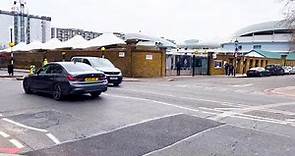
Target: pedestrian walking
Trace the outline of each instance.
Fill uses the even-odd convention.
[[[48,62],[47,58],[43,58],[42,65],[44,66],[48,64]]]
[[[225,71],[225,75],[228,76],[229,74],[229,64],[226,62],[225,61],[224,67]]]
[[[231,63],[229,66],[229,70],[228,68],[229,71],[228,76],[234,76],[234,67]]]
[[[13,60],[12,58],[9,62],[8,66],[7,66],[8,68],[8,72],[9,76],[14,76],[14,69]]]
[[[178,60],[176,64],[177,74],[177,76],[180,76],[181,66],[181,64],[179,60]]]

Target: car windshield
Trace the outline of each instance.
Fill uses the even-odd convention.
[[[70,73],[85,72],[95,72],[97,71],[90,66],[86,64],[82,63],[68,63],[66,64],[61,65],[66,69],[66,71]]]
[[[107,59],[97,58],[93,58],[91,59],[90,59],[93,66],[96,67],[103,67],[114,68],[114,65]]]

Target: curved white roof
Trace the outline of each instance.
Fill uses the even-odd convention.
[[[28,45],[26,43],[22,42],[19,43],[13,47],[13,51],[21,51]]]
[[[60,48],[84,48],[84,45],[87,44],[87,40],[85,40],[81,35],[77,35],[67,41],[63,42],[62,43],[62,47]]]
[[[162,44],[159,46],[166,47],[171,47],[176,48],[177,46],[173,43],[165,39],[156,37],[151,37],[146,35],[135,33],[128,33],[124,35],[125,40],[131,40],[135,39],[141,41],[145,41],[158,42]]]
[[[43,43],[42,43],[39,41],[35,41],[31,42],[31,43],[26,45],[23,47],[22,48],[20,51],[28,51],[36,49],[42,49]]]
[[[53,38],[51,39],[42,45],[42,49],[50,49],[50,50],[58,48],[62,48],[63,46],[62,42],[58,39],[57,38]]]
[[[91,40],[86,43],[83,47],[83,48],[94,47],[99,47],[111,45],[124,44],[126,44],[125,41],[120,38],[116,36],[112,33],[104,33],[98,37]]]
[[[274,21],[261,23],[252,25],[244,28],[238,31],[233,35],[236,37],[237,37],[251,33],[259,32],[264,31],[281,30],[287,30],[289,29],[289,25],[287,21],[283,20],[281,21]]]

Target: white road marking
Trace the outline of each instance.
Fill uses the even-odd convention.
[[[234,87],[249,87],[254,85],[252,84],[243,84],[239,85],[231,85]]]
[[[7,138],[11,136],[6,133],[2,131],[0,131],[0,135],[5,138]]]
[[[237,118],[246,119],[254,121],[260,121],[265,122],[278,124],[285,125],[295,126],[295,124],[294,123],[285,121],[268,118],[243,114],[244,113],[251,111],[257,110],[261,110],[273,107],[279,106],[290,105],[290,104],[295,105],[295,102],[289,103],[281,103],[265,105],[257,106],[253,106],[246,108],[238,108],[234,111],[229,111],[221,113],[216,113],[204,111],[199,110],[185,107],[159,101],[141,98],[125,96],[115,95],[104,94],[104,95],[109,96],[121,98],[138,100],[145,101],[147,101],[164,105],[179,108],[185,110],[196,112],[200,112],[202,113],[215,115],[215,116],[207,118],[208,119],[216,121],[219,121],[224,118],[228,117]],[[209,110],[211,108],[205,108]],[[211,109],[211,110],[215,110],[213,109]]]
[[[10,123],[23,128],[28,129],[35,131],[47,133],[48,131],[44,129],[41,129],[28,126],[14,121],[6,118],[3,118],[2,120]]]
[[[26,147],[17,140],[15,139],[10,139],[9,142],[10,142],[15,146],[18,148],[23,148]]]
[[[214,110],[222,111],[226,111],[235,110],[238,108],[214,108]]]
[[[61,143],[53,134],[49,133],[47,133],[46,136],[52,140],[55,144],[60,144]]]
[[[232,111],[221,113],[223,114],[219,114],[216,116],[211,118],[212,120],[216,120],[217,121],[222,119],[226,117],[231,117],[237,114],[242,114],[253,111],[262,110],[270,109],[270,108],[283,106],[290,105],[295,105],[295,102],[290,102],[288,103],[281,103],[271,104],[265,105],[253,106],[246,108],[237,109]],[[284,122],[286,121],[281,121]]]
[[[199,136],[212,131],[226,126],[228,125],[221,125],[216,127],[210,128],[201,132],[197,133],[182,140],[176,142],[170,145],[160,149],[158,149],[149,153],[142,155],[145,156],[151,155],[164,150],[167,149],[172,148],[170,147],[176,146],[176,145],[186,141],[188,141],[195,137]]]
[[[284,125],[290,124],[291,126],[295,126],[291,124],[293,123],[289,123],[282,121],[277,121],[269,120],[266,118],[268,120],[254,118],[243,116],[231,116],[234,118],[246,119],[247,120],[256,121],[265,122],[277,124]]]
[[[211,108],[203,107],[197,107],[200,109],[210,111],[216,112],[223,113],[223,111],[216,110]]]
[[[182,109],[191,111],[195,112],[199,112],[200,114],[200,112],[208,114],[214,114],[216,115],[217,113],[208,112],[202,111],[195,109],[190,108],[176,105],[164,102],[154,100],[141,98],[133,97],[126,96],[114,95],[105,94],[103,95],[109,96],[128,99],[133,99],[143,101],[147,101],[160,104],[168,106],[170,106]]]
[[[0,117],[4,117],[3,116],[0,112]]]
[[[236,107],[249,107],[249,105],[240,104],[238,103],[234,103],[222,101],[213,100],[207,99],[195,98],[189,97],[179,96],[176,98],[185,99],[197,101],[209,102],[214,103],[215,103],[227,106]],[[141,91],[129,89],[121,89],[124,90],[136,92],[140,92],[145,93],[158,95],[171,97],[175,97],[175,95],[168,94],[154,93],[156,92],[146,91]]]

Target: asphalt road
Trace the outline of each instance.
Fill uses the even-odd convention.
[[[22,82],[10,79],[0,79],[0,153],[9,151],[29,155],[62,155],[78,156],[83,155],[117,155],[135,156],[140,155],[188,155],[205,155],[294,155],[295,149],[295,98],[271,93],[271,89],[291,86],[295,86],[294,76],[281,76],[279,77],[257,78],[246,79],[240,78],[206,77],[184,78],[178,78],[174,81],[167,79],[144,79],[139,82],[125,82],[119,87],[110,87],[108,91],[99,98],[94,99],[87,95],[69,97],[64,101],[58,102],[45,95],[27,95],[22,92]]]

